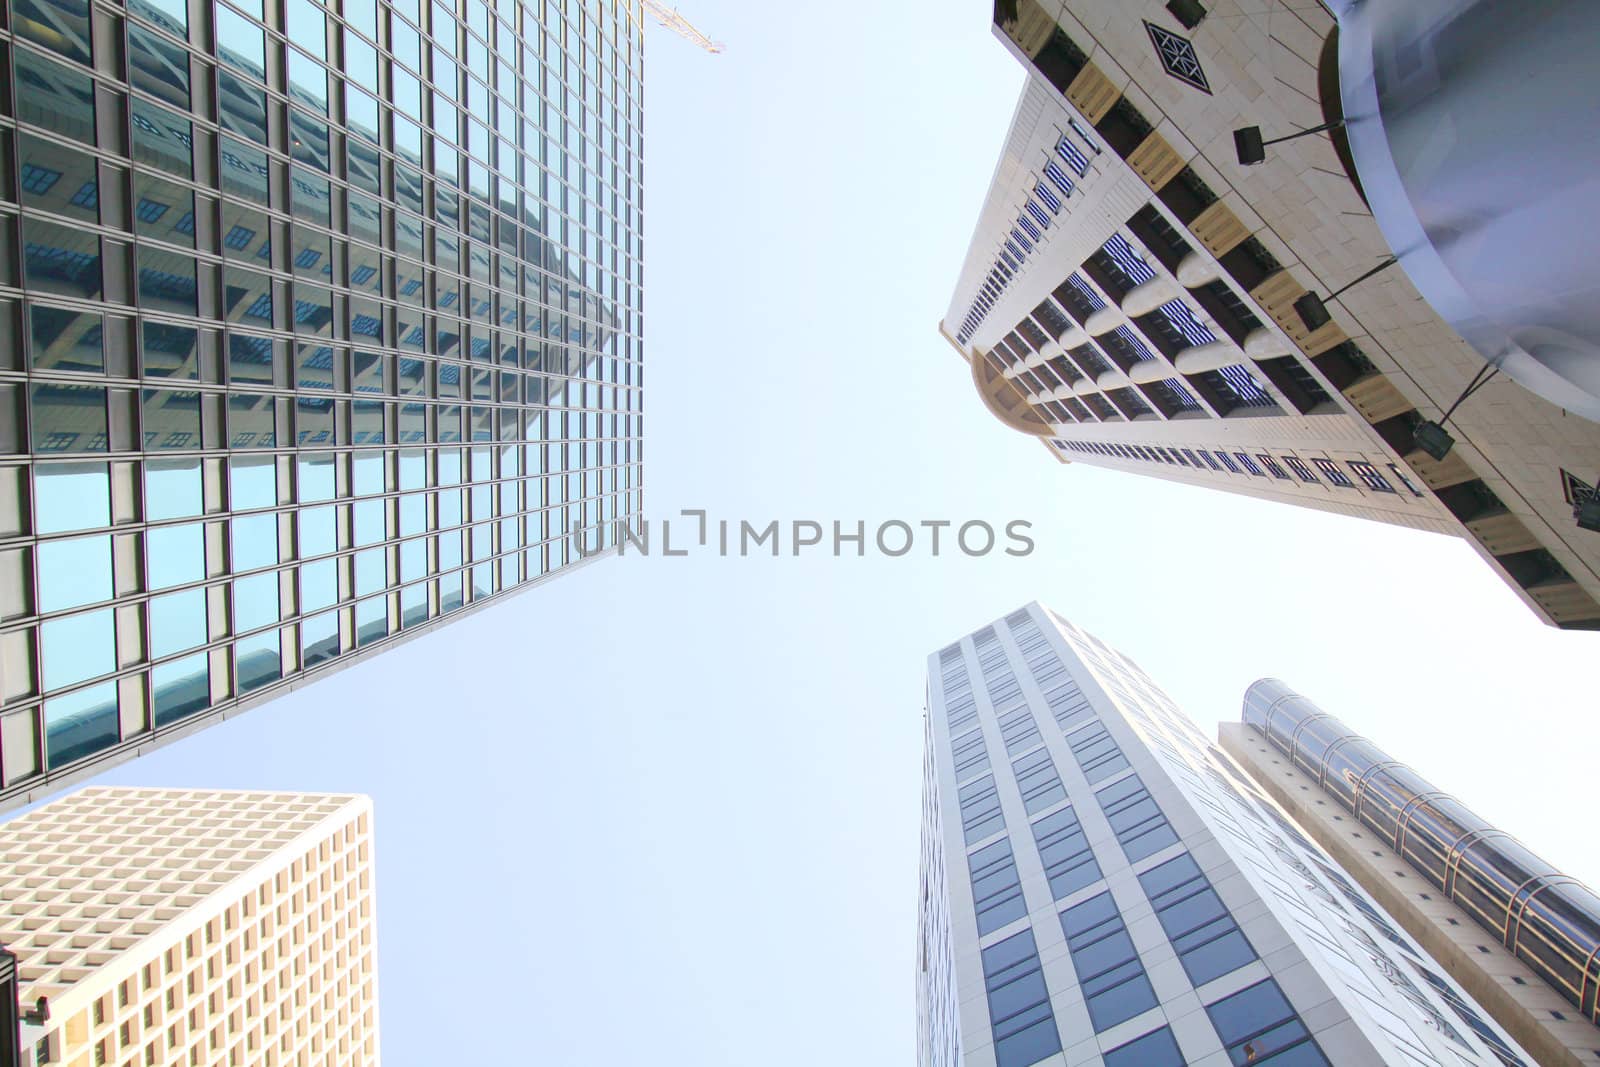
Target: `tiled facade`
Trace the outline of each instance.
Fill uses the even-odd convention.
[[[48,998],[49,1020],[23,1026],[24,1067],[45,1065],[141,1067],[375,1067],[379,1063],[375,911],[370,800],[349,796],[89,787],[0,825],[0,940],[18,956],[22,1004]]]
[[[1525,1055],[1418,946],[1126,657],[1034,603],[999,620],[929,658],[929,799],[940,811],[924,821],[925,834],[942,828],[943,850],[923,846],[924,864],[940,855],[947,902],[927,900],[942,878],[924,867],[921,953],[930,968],[947,958],[945,982],[955,989],[959,1028],[926,1029],[938,1013],[920,1012],[919,1062],[988,1067],[1095,1064],[1142,1067],[1194,1064],[1525,1064]],[[953,953],[939,948],[946,929]]]
[[[1243,723],[1221,723],[1219,743],[1409,934],[1425,947],[1498,1023],[1546,1067],[1580,1067],[1600,1063],[1600,1037],[1595,1000],[1600,984],[1600,897],[1531,854],[1507,834],[1490,827],[1458,802],[1274,679],[1262,679],[1247,692]]]
[[[982,401],[1004,424],[1042,439],[1054,456],[1466,537],[1540,618],[1563,627],[1600,629],[1600,537],[1576,527],[1573,504],[1600,472],[1600,426],[1564,412],[1507,380],[1497,378],[1458,409],[1450,422],[1457,444],[1444,461],[1435,461],[1412,444],[1415,425],[1441,416],[1484,363],[1429,307],[1397,268],[1372,277],[1328,304],[1334,321],[1310,332],[1292,307],[1307,289],[1327,295],[1390,254],[1330,138],[1313,136],[1271,148],[1265,165],[1241,168],[1234,157],[1233,129],[1257,124],[1270,136],[1327,122],[1323,104],[1338,109],[1332,15],[1319,5],[1250,7],[1233,0],[1203,3],[1204,20],[1187,29],[1157,0],[1019,0],[996,6],[996,34],[1031,73],[941,329],[969,364]]]
[[[11,1],[0,27],[0,804],[19,804],[114,761],[577,564],[574,525],[591,553],[611,545],[615,522],[638,513],[642,488],[642,31],[631,8],[598,0],[243,0]]]

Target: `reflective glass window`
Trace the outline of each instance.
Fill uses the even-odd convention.
[[[206,642],[206,613],[205,590],[197,588],[152,598],[149,603],[151,658],[159,658],[202,645]]]
[[[237,668],[240,692],[247,692],[281,678],[281,657],[278,630],[274,629],[257,635],[241,639],[236,644]]]
[[[160,726],[185,717],[205,708],[210,702],[208,655],[203,652],[153,667],[150,672],[155,725]]]
[[[108,447],[105,390],[100,387],[38,382],[30,387],[33,447],[35,452],[46,453],[102,452]]]
[[[79,0],[14,0],[12,11],[13,30],[20,37],[50,49],[67,58],[86,65],[91,64],[91,37],[89,23],[90,4]]]
[[[103,373],[105,369],[103,347],[103,320],[99,314],[74,311],[35,304],[30,309],[31,364],[35,369]]]
[[[184,110],[190,107],[189,88],[189,69],[187,53],[176,44],[135,24],[128,24],[128,61],[131,85]]]
[[[201,522],[175,526],[153,527],[146,532],[148,562],[147,577],[149,589],[161,589],[203,580],[205,576],[205,549],[204,526]]]
[[[110,525],[110,492],[108,468],[104,463],[38,464],[34,470],[36,529],[39,534],[49,534],[101,527]]]
[[[42,654],[43,680],[46,691],[56,690],[113,671],[116,665],[114,612],[108,608],[45,621],[40,625]]]
[[[114,745],[119,739],[120,733],[116,682],[108,682],[44,701],[46,736],[47,764],[52,770]]]
[[[270,507],[277,505],[276,466],[273,457],[229,457],[230,485],[230,505],[233,510],[240,510]]]
[[[38,609],[42,612],[52,612],[86,605],[110,599],[113,594],[110,537],[105,534],[87,537],[42,542],[37,546],[38,582]]]
[[[203,486],[201,465],[198,459],[150,460],[145,465],[145,518],[150,521],[157,521],[201,515],[203,508]]]
[[[230,520],[232,554],[231,563],[233,572],[242,572],[276,565],[279,560],[277,529],[279,520],[273,512],[251,515],[236,516]]]

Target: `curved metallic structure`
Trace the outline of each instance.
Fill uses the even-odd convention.
[[[1576,1006],[1592,1022],[1600,1023],[1595,1000],[1600,992],[1600,897],[1581,883],[1565,875],[1462,805],[1278,680],[1269,678],[1254,682],[1244,697],[1243,719],[1370,829],[1382,836],[1416,872],[1441,891]]]
[[[1351,153],[1373,215],[1408,276],[1436,311],[1489,362],[1541,397],[1591,420],[1600,421],[1600,273],[1594,266],[1600,236],[1600,124],[1600,5],[1590,0],[1334,0],[1339,22],[1340,94]]]

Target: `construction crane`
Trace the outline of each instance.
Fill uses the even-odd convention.
[[[714,54],[722,52],[723,46],[698,29],[674,9],[668,7],[659,0],[640,0],[641,6],[660,24],[708,52]],[[625,0],[625,7],[632,16],[632,2]]]

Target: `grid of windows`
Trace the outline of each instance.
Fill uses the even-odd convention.
[[[1104,722],[1096,721],[1068,736],[1068,743],[1085,776],[1091,784],[1099,782],[1129,767],[1128,761],[1109,733]]]
[[[1096,797],[1128,859],[1135,862],[1179,840],[1166,818],[1137,775],[1130,775],[1095,793]]]
[[[1003,838],[976,850],[968,858],[978,933],[982,936],[1026,915],[1027,909],[1009,839]]]
[[[1049,1000],[1049,995],[1031,929],[1023,931],[982,950],[982,964],[992,1029],[997,1067],[1027,1067],[1062,1049]]]
[[[1059,450],[1111,458],[1182,465],[1198,469],[1202,459],[1213,471],[1258,477],[1270,476],[1282,480],[1291,480],[1284,467],[1304,484],[1320,484],[1321,480],[1307,463],[1315,464],[1329,484],[1344,488],[1358,488],[1337,461],[1322,457],[1274,456],[1264,453],[1250,454],[1223,450],[1191,449],[1173,450],[1137,444],[1056,439],[1052,442]],[[1344,463],[1370,491],[1395,494],[1393,484],[1370,461],[1350,460]],[[1425,496],[1394,464],[1389,468],[1414,496]]]
[[[969,844],[987,837],[1004,829],[1005,824],[995,783],[994,776],[990,774],[963,785],[958,793],[965,842]]]
[[[1234,919],[1189,854],[1185,853],[1140,874],[1138,878],[1153,906],[1160,922],[1192,983],[1197,986],[1237,969],[1257,957]]]
[[[1042,817],[1031,824],[1035,840],[1054,899],[1059,900],[1100,880],[1101,871],[1074,810],[1069,805]]]
[[[642,414],[640,242],[642,161],[639,31],[620,7],[454,0],[427,6],[354,0],[337,13],[306,0],[280,8],[212,2],[211,17],[192,21],[181,2],[133,2],[124,13],[67,0],[49,6],[72,34],[20,17],[11,63],[21,91],[7,98],[20,203],[0,213],[0,236],[24,254],[0,276],[0,317],[18,338],[12,425],[32,428],[18,453],[34,457],[4,519],[0,555],[39,610],[4,623],[9,668],[0,709],[33,734],[7,745],[1,786],[7,793],[97,751],[136,744],[155,730],[545,576],[613,543],[613,524],[639,512]],[[132,198],[99,196],[98,158],[124,168]],[[132,124],[125,157],[114,146],[127,135],[102,123],[117,112]],[[295,511],[321,510],[310,537],[296,531]],[[107,77],[125,55],[128,82]]]
[[[1030,816],[1064,799],[1066,793],[1047,748],[1040,747],[1014,761],[1013,768],[1017,785],[1023,799],[1026,811]]]
[[[1157,1000],[1115,901],[1108,891],[1061,912],[1062,927],[1090,1017],[1097,1033],[1157,1006]]]

